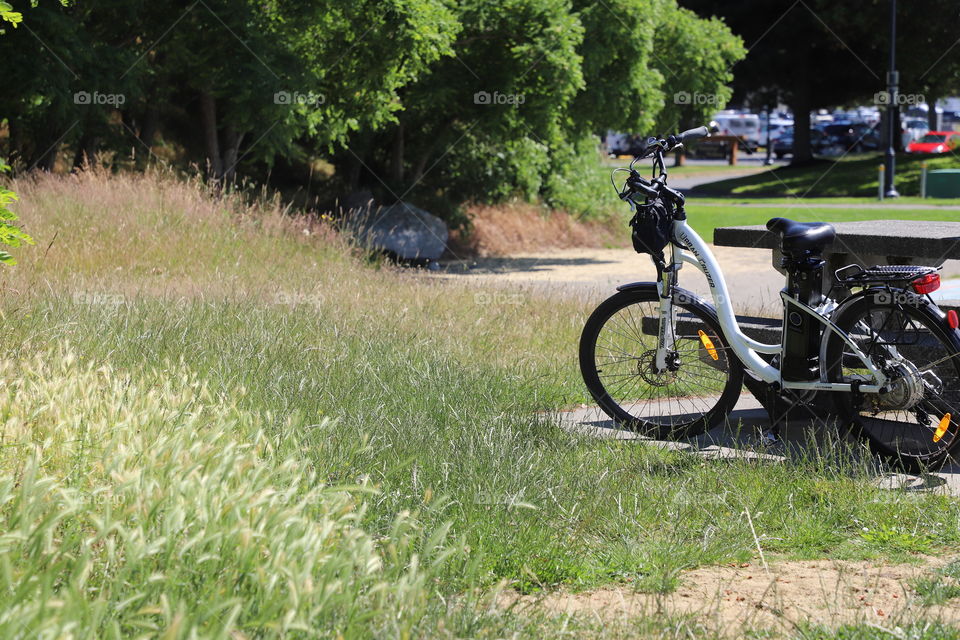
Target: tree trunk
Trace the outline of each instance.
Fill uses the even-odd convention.
[[[412,184],[418,184],[423,177],[426,170],[427,163],[431,157],[440,137],[441,136],[437,135],[432,137],[430,141],[418,159],[414,168],[412,180]]]
[[[398,124],[395,134],[392,151],[390,176],[395,188],[402,182],[404,173],[404,131],[402,119]]]
[[[797,164],[809,162],[812,158],[812,154],[810,134],[810,111],[809,102],[804,94],[802,98],[798,96],[791,104],[794,116],[794,138],[792,164]]]
[[[216,100],[209,92],[203,91],[200,95],[200,114],[204,145],[209,164],[209,173],[211,178],[218,181],[223,177],[223,167],[220,150],[216,114]]]
[[[237,132],[232,126],[227,126],[224,131],[224,144],[222,161],[223,173],[222,177],[225,183],[229,183],[233,181],[236,174],[236,166],[238,161],[240,145],[245,134]]]
[[[159,108],[150,104],[146,110],[143,119],[143,123],[138,134],[139,139],[144,147],[143,150],[147,160],[152,152],[152,148],[159,126]]]
[[[61,143],[58,141],[50,147],[42,156],[38,157],[35,163],[36,168],[46,172],[51,172],[54,170],[59,153]]]
[[[98,138],[88,133],[84,132],[79,141],[76,148],[73,161],[73,170],[82,168],[94,158],[98,144]]]
[[[794,136],[793,155],[791,164],[803,164],[811,161],[813,156],[810,141],[810,114],[811,106],[808,62],[805,54],[800,54],[797,58],[794,69],[795,75],[795,88],[792,94],[790,105],[794,115]]]
[[[927,117],[929,130],[934,131],[938,130],[939,126],[936,110],[936,105],[937,97],[928,95],[927,100],[928,108]]]
[[[6,158],[9,164],[13,165],[15,160],[21,156],[21,147],[22,143],[21,128],[14,119],[8,119],[8,145],[6,153]]]

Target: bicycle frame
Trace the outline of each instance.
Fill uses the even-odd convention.
[[[656,360],[658,367],[666,367],[667,352],[673,343],[673,291],[683,261],[691,264],[704,274],[711,292],[720,325],[728,344],[747,369],[767,383],[776,384],[785,389],[838,391],[847,392],[877,393],[886,388],[887,378],[848,336],[826,316],[835,303],[828,299],[818,308],[809,307],[782,291],[781,298],[785,306],[790,305],[817,319],[824,327],[820,353],[821,368],[819,381],[786,381],[782,379],[781,371],[761,358],[759,354],[776,354],[782,351],[782,344],[765,344],[752,339],[744,334],[738,325],[722,270],[706,242],[683,220],[675,220],[673,224],[673,238],[670,261],[658,286],[660,294],[660,327]],[[824,349],[830,332],[837,334],[861,361],[874,378],[875,384],[832,383],[827,381],[823,364]]]

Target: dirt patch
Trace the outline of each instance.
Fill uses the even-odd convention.
[[[803,561],[777,563],[767,570],[755,564],[695,569],[684,573],[681,586],[671,594],[638,594],[626,586],[575,594],[561,592],[523,596],[514,593],[501,596],[501,604],[556,614],[565,613],[613,620],[658,615],[691,616],[704,625],[722,633],[750,628],[791,630],[797,623],[808,621],[832,627],[843,623],[863,623],[889,627],[922,616],[947,622],[960,622],[960,610],[950,605],[926,607],[912,588],[912,581],[942,565],[943,561],[930,558],[920,565],[878,566],[865,562]]]
[[[612,223],[579,220],[569,214],[556,210],[547,211],[535,205],[522,203],[511,203],[494,206],[474,205],[467,208],[467,215],[471,222],[471,230],[465,235],[455,234],[451,241],[454,254],[462,256],[502,256],[525,252],[580,247],[626,246],[630,239],[624,218],[621,228],[613,229]]]

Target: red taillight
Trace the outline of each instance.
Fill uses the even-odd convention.
[[[946,315],[948,324],[951,329],[957,329],[960,325],[960,318],[955,310],[949,310]]]
[[[938,273],[931,273],[920,277],[912,281],[911,285],[915,292],[919,294],[928,294],[937,290],[940,286],[940,277]]]

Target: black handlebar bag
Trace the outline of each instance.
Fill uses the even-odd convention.
[[[658,279],[662,278],[662,272],[665,266],[665,257],[664,250],[671,240],[673,213],[670,207],[660,198],[655,198],[643,203],[636,203],[636,212],[630,222],[634,249],[639,253],[645,253],[651,256],[658,270]]]

